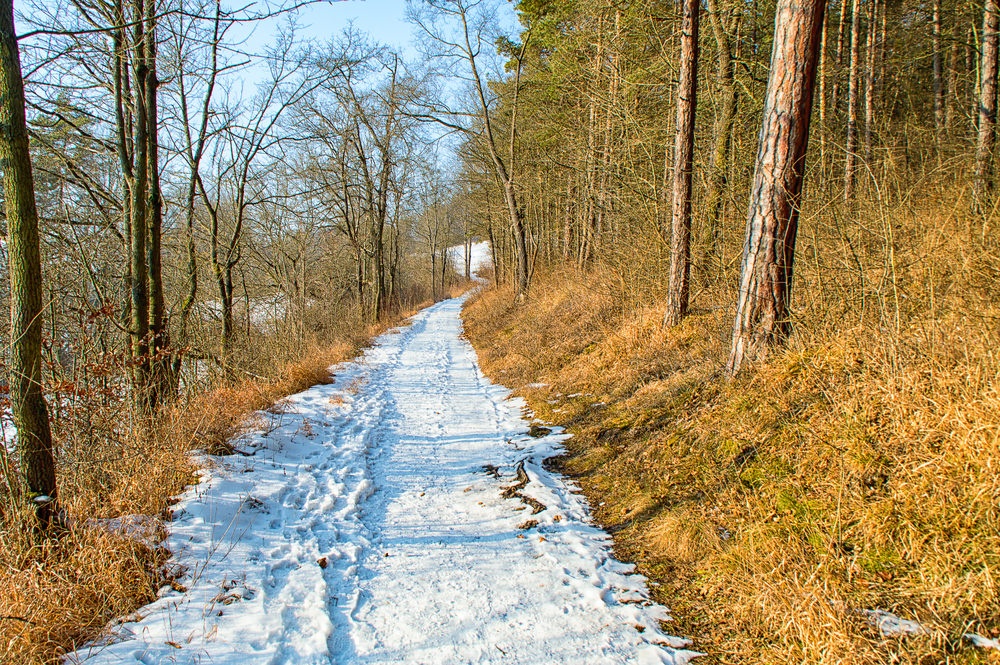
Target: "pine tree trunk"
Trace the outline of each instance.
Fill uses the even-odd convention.
[[[840,0],[840,8],[838,24],[838,28],[835,63],[835,74],[832,87],[831,98],[831,106],[835,114],[839,112],[839,106],[841,98],[840,91],[841,91],[840,74],[843,67],[843,62],[845,35],[845,20],[847,4],[848,0]]]
[[[932,85],[935,135],[939,159],[940,158],[942,137],[945,124],[943,73],[941,46],[941,15],[940,0],[933,0],[932,9],[932,70],[933,74]]]
[[[821,31],[819,63],[819,99],[820,165],[819,170],[821,182],[825,181],[826,174],[827,106],[826,99],[827,65],[827,21],[824,19]]]
[[[795,243],[813,97],[813,92],[824,11],[824,0],[779,0],[776,12],[774,43],[748,218],[731,352],[726,371],[729,377],[735,376],[747,361],[762,360],[773,346],[783,343],[790,331],[789,308]]]
[[[879,0],[871,0],[871,9],[866,46],[865,106],[864,155],[866,163],[871,164],[873,145],[874,104],[875,74],[877,23]]]
[[[850,203],[854,197],[856,170],[857,135],[859,96],[859,83],[860,65],[859,61],[860,47],[860,0],[852,0],[852,16],[850,50],[850,63],[848,87],[848,113],[844,181],[844,193],[845,201]]]
[[[3,170],[5,209],[7,220],[8,255],[11,307],[9,396],[15,427],[26,498],[35,502],[36,515],[42,528],[46,527],[53,516],[57,491],[52,439],[47,408],[42,391],[42,281],[38,223],[25,114],[24,90],[11,2],[4,0],[0,5],[0,160]]]
[[[992,207],[993,175],[993,156],[995,143],[996,123],[998,56],[998,28],[1000,28],[1000,11],[997,0],[986,0],[983,17],[981,61],[980,68],[981,73],[978,118],[978,135],[976,152],[973,203],[976,214],[988,214]]]
[[[945,131],[946,137],[950,135],[954,127],[956,108],[956,102],[958,98],[958,49],[955,43],[949,46],[948,57],[948,65],[945,104]]]
[[[665,325],[675,326],[686,316],[689,303],[692,173],[696,104],[697,100],[698,34],[700,9],[699,0],[683,0],[681,38],[681,61],[677,99],[677,112],[674,157],[672,216],[671,231],[671,259],[667,299],[664,321]]]

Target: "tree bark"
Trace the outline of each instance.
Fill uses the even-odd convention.
[[[726,369],[727,376],[734,377],[747,361],[762,360],[773,346],[783,343],[790,331],[789,306],[795,243],[812,105],[816,65],[824,15],[824,0],[779,0],[776,10],[775,35],[748,218],[731,352]]]
[[[993,155],[995,146],[998,60],[998,29],[1000,29],[1000,11],[997,0],[986,0],[983,15],[980,88],[978,118],[978,134],[975,167],[973,201],[974,211],[978,214],[987,214],[992,207],[993,179]]]
[[[697,99],[698,36],[700,6],[698,0],[683,0],[681,38],[681,63],[677,96],[677,111],[674,156],[673,193],[671,233],[671,259],[667,299],[664,321],[666,325],[677,325],[686,316],[689,303],[692,173],[696,105]]]
[[[850,203],[854,197],[857,143],[857,132],[859,97],[859,83],[860,65],[859,61],[860,47],[860,0],[852,0],[852,16],[850,50],[850,65],[848,87],[848,113],[844,181],[844,193],[845,201]]]
[[[943,74],[941,47],[941,15],[940,0],[933,0],[932,7],[932,67],[933,77],[932,84],[934,119],[935,137],[937,150],[940,158],[942,137],[945,121]]]
[[[873,146],[873,139],[875,76],[877,25],[877,20],[879,9],[879,0],[871,0],[871,8],[866,45],[865,107],[864,154],[865,161],[870,164]]]
[[[825,182],[826,173],[827,111],[827,96],[826,92],[827,82],[827,39],[828,33],[827,20],[823,20],[821,31],[819,62],[819,125],[820,138],[820,179]]]
[[[706,224],[706,236],[700,264],[702,273],[707,276],[718,254],[719,230],[723,216],[733,128],[736,116],[737,98],[733,72],[733,60],[730,40],[721,18],[717,0],[706,0],[706,7],[717,48],[717,61],[716,78],[720,91],[719,114],[716,119],[714,131],[714,146],[711,158],[707,192],[705,196]]]
[[[836,62],[835,73],[831,94],[831,104],[834,114],[838,113],[841,97],[840,92],[841,88],[840,77],[841,70],[842,72],[845,35],[845,19],[848,0],[840,0],[840,9],[839,14],[835,64]]]
[[[157,95],[159,83],[157,76],[156,59],[157,48],[156,37],[156,0],[146,0],[145,53],[148,65],[145,86],[147,121],[147,169],[148,185],[145,226],[147,251],[147,285],[149,300],[149,368],[148,407],[151,414],[156,414],[162,399],[166,397],[171,383],[169,377],[169,341],[165,318],[165,309],[161,262],[162,199],[161,195],[158,156],[158,114]]]
[[[954,121],[956,109],[956,103],[958,96],[958,60],[959,50],[953,39],[953,43],[949,46],[948,55],[948,65],[945,104],[945,133],[946,137],[951,133],[954,127]]]
[[[135,93],[133,114],[134,134],[133,138],[135,175],[132,181],[131,202],[131,263],[132,289],[130,334],[131,338],[133,371],[133,387],[136,406],[144,415],[149,413],[149,307],[147,283],[146,227],[149,155],[147,99],[146,83],[148,71],[144,30],[145,20],[143,0],[135,0],[133,7],[134,12],[133,47]]]
[[[11,341],[9,387],[10,403],[16,428],[21,470],[26,498],[33,502],[40,527],[47,527],[53,516],[57,491],[53,447],[47,407],[42,391],[42,281],[38,223],[25,114],[24,90],[11,2],[4,0],[0,5],[0,162],[3,170],[5,207],[8,231],[8,259],[11,301]]]

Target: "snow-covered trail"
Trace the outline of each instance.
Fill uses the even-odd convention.
[[[686,662],[694,654],[682,649],[684,642],[659,631],[667,611],[647,601],[644,580],[611,556],[608,536],[589,523],[586,506],[567,481],[544,470],[542,460],[558,451],[565,434],[529,437],[519,401],[481,375],[472,348],[461,336],[461,298],[437,304],[415,316],[411,326],[381,336],[361,361],[339,366],[335,384],[316,387],[285,400],[279,413],[264,414],[261,426],[236,442],[243,455],[214,459],[202,482],[185,493],[167,543],[188,571],[181,584],[141,612],[142,619],[119,626],[120,636],[72,654],[68,661],[89,663],[376,664],[516,663],[544,665]],[[522,488],[510,490],[523,463]]]

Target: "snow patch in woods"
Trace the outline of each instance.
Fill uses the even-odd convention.
[[[480,242],[472,243],[469,251],[470,261],[470,268],[472,276],[476,276],[480,269],[488,268],[492,267],[493,263],[489,243],[485,242]],[[465,264],[465,245],[456,245],[448,249],[448,255],[456,272],[464,276]]]
[[[902,618],[887,611],[877,609],[875,610],[864,609],[859,611],[869,623],[876,627],[883,636],[922,635],[930,633],[927,629],[918,622]]]
[[[932,631],[917,621],[902,618],[890,612],[878,609],[873,610],[863,609],[858,611],[863,616],[885,637],[902,637],[910,635],[931,635]],[[988,638],[975,633],[965,633],[962,637],[974,647],[984,649],[995,649],[1000,650],[1000,641]]]
[[[688,642],[662,633],[659,621],[669,619],[666,609],[649,601],[644,578],[612,557],[609,536],[591,523],[586,504],[570,481],[546,470],[541,461],[563,449],[561,431],[533,439],[520,415],[525,403],[482,376],[471,346],[460,337],[460,299],[442,302],[413,317],[411,326],[379,338],[360,360],[338,366],[336,382],[289,397],[269,412],[259,414],[259,426],[233,441],[240,454],[208,459],[199,483],[186,491],[176,506],[166,542],[174,554],[170,564],[186,571],[134,620],[120,623],[99,642],[69,655],[66,662],[94,665],[132,663],[288,664],[481,663],[559,664],[684,663],[697,654],[682,649]]]

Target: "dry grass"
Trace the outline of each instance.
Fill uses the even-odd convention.
[[[797,334],[787,347],[754,372],[730,384],[721,379],[731,322],[729,275],[699,292],[695,313],[675,330],[663,329],[657,292],[622,291],[620,275],[609,266],[583,274],[561,270],[539,275],[527,306],[516,308],[509,288],[487,291],[466,309],[466,329],[488,374],[513,388],[543,381],[547,387],[520,389],[540,417],[569,427],[575,434],[559,467],[579,480],[600,522],[614,531],[617,550],[659,584],[654,591],[679,620],[670,630],[693,637],[709,663],[994,663],[997,656],[971,648],[961,637],[970,630],[994,638],[1000,633],[1000,371],[995,349],[1000,313],[1000,258],[995,245],[970,239],[968,224],[943,207],[911,209],[901,205],[890,214],[882,209],[824,238],[830,219],[812,218],[797,277]],[[905,638],[881,636],[858,611],[875,607],[921,622],[932,634]]]
[[[218,455],[233,451],[227,442],[242,427],[253,424],[248,415],[272,405],[280,398],[331,380],[329,366],[352,358],[368,340],[432,302],[427,300],[397,313],[378,325],[342,324],[335,342],[305,344],[301,357],[279,365],[271,378],[251,378],[196,393],[165,410],[152,434],[144,435],[126,405],[101,391],[76,396],[57,418],[59,482],[62,508],[66,511],[68,528],[55,539],[44,540],[24,527],[25,521],[0,510],[0,663],[46,664],[59,662],[61,655],[98,636],[109,622],[129,614],[154,599],[159,588],[171,580],[165,565],[169,553],[111,527],[95,524],[90,518],[110,518],[139,514],[167,520],[172,499],[194,480],[190,452],[199,448]],[[280,358],[278,350],[272,347],[271,358]],[[149,521],[154,532],[159,522]],[[452,295],[462,292],[459,284]]]

